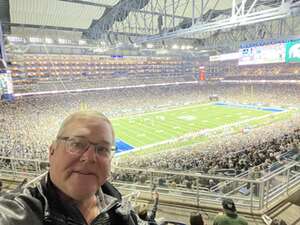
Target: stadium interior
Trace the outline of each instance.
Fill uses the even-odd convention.
[[[110,181],[115,185],[137,210],[144,204],[151,204],[151,191],[155,190],[160,193],[157,220],[165,224],[189,224],[189,213],[201,212],[206,225],[212,225],[216,215],[222,211],[222,198],[229,197],[233,199],[240,214],[244,216],[250,225],[271,224],[270,219],[283,219],[289,225],[300,225],[300,1],[296,0],[85,0],[0,0],[0,178],[3,192],[10,192],[16,188],[34,185],[48,169],[48,148],[55,136],[63,119],[71,113],[81,110],[94,110],[103,112],[112,122],[116,135],[116,144]]]

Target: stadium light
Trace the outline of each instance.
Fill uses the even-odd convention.
[[[167,54],[168,52],[168,50],[166,49],[160,49],[155,52],[159,55],[162,54]]]
[[[147,48],[151,49],[152,48],[155,46],[151,43],[148,43],[147,46]]]
[[[86,40],[79,40],[78,43],[80,45],[86,45],[87,44]]]
[[[172,47],[172,49],[178,49],[180,47],[178,45],[174,44]]]
[[[11,42],[25,42],[25,41],[22,37],[14,36],[7,36],[7,39]]]
[[[93,52],[98,53],[102,53],[106,51],[106,49],[102,48],[97,48],[93,50]]]
[[[71,40],[59,38],[58,41],[59,44],[70,44],[73,42]]]
[[[52,42],[54,41],[50,38],[45,38],[45,43],[50,44],[54,43]]]
[[[38,43],[42,42],[42,39],[37,37],[29,37],[29,42],[34,43]]]

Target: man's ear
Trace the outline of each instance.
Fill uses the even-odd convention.
[[[55,141],[53,141],[49,148],[49,155],[53,155],[57,145]]]

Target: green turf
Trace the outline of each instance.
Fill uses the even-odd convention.
[[[208,104],[204,105],[197,105],[182,107],[164,111],[161,111],[123,118],[112,119],[113,125],[116,132],[116,137],[129,144],[135,147],[142,147],[146,145],[153,144],[172,139],[188,134],[206,129],[210,129],[217,128],[224,125],[229,125],[235,123],[244,121],[249,119],[258,118],[265,115],[275,113],[260,110],[221,106]]]

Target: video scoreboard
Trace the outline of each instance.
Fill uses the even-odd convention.
[[[253,65],[260,64],[279,63],[283,63],[300,62],[300,39],[296,39],[292,40],[271,41],[261,42],[256,42],[248,44],[242,44],[239,50],[239,54],[238,63],[240,65]]]

